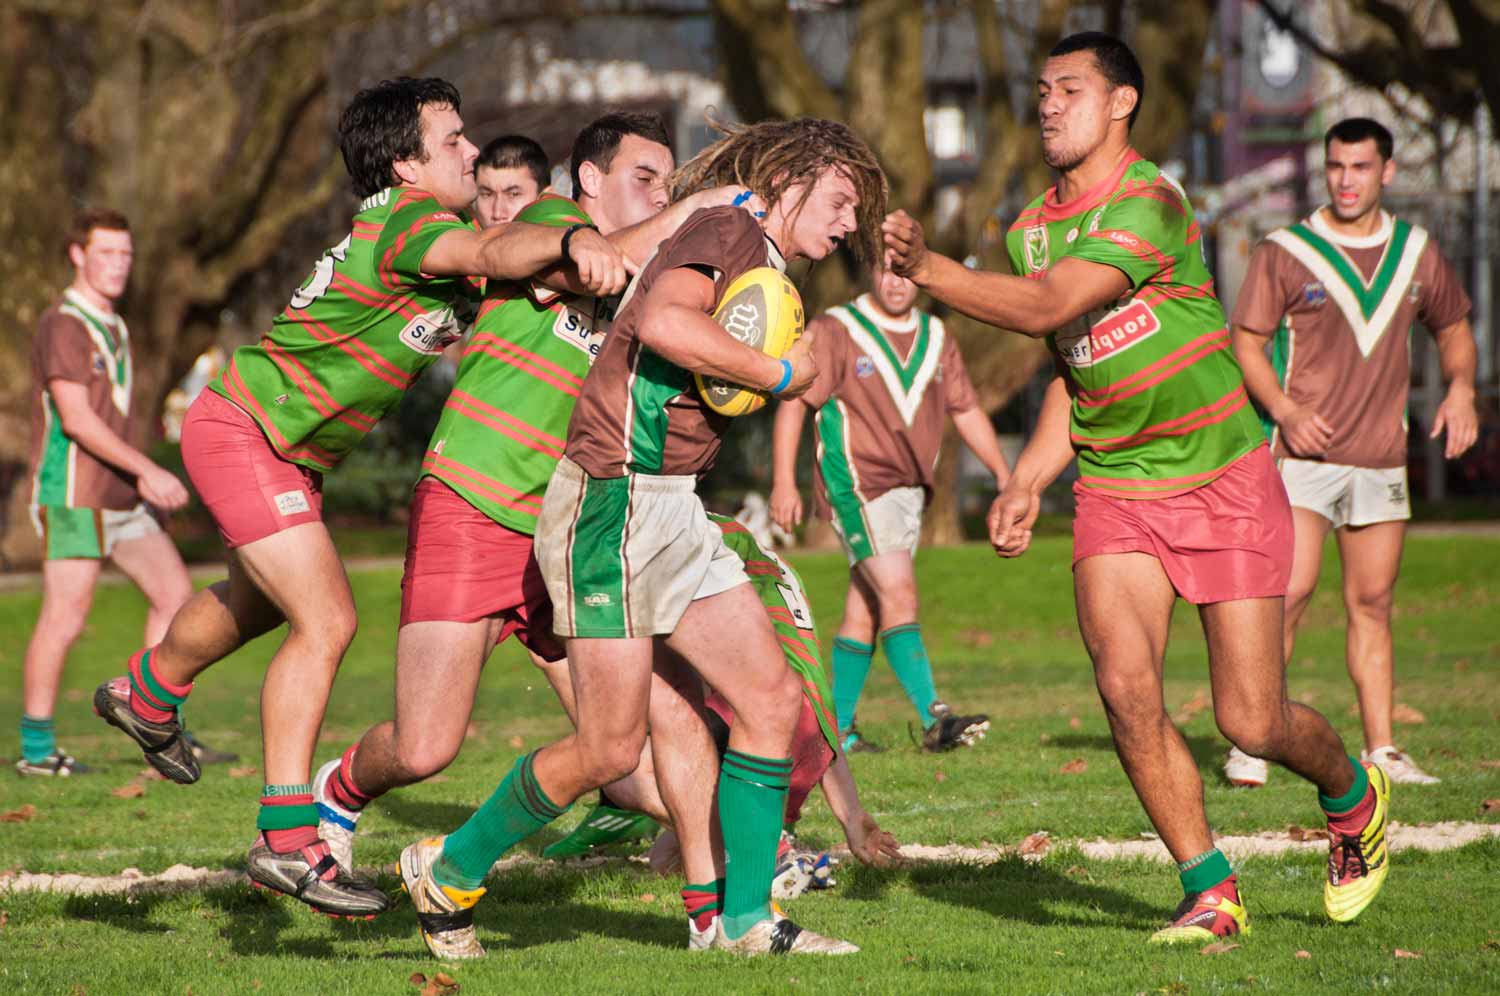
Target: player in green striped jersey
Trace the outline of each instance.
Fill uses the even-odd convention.
[[[183,458],[229,549],[229,579],[197,594],[178,612],[161,643],[132,657],[128,681],[105,683],[95,693],[95,710],[141,745],[149,762],[176,782],[196,781],[199,767],[182,739],[177,711],[197,675],[248,641],[286,621],[289,632],[268,667],[262,695],[265,789],[247,869],[253,881],[334,915],[369,916],[388,906],[383,892],[341,871],[318,833],[309,777],[313,750],[334,676],[355,629],[355,609],[347,578],[321,516],[320,473],[332,470],[398,401],[404,391],[460,331],[472,310],[477,278],[516,279],[567,257],[589,290],[615,294],[625,284],[624,258],[594,230],[511,224],[480,232],[462,213],[474,199],[476,149],[463,135],[459,93],[443,80],[401,78],[359,92],[339,119],[341,152],[361,202],[348,237],[326,253],[260,342],[237,350],[222,376],[193,404],[183,429]]]
[[[1018,556],[1028,547],[1042,492],[1078,454],[1074,571],[1078,617],[1122,765],[1181,873],[1185,900],[1153,941],[1167,943],[1238,934],[1248,925],[1231,868],[1214,845],[1203,808],[1201,779],[1186,745],[1164,711],[1160,668],[1175,597],[1197,603],[1207,639],[1217,722],[1227,737],[1258,755],[1270,757],[1317,785],[1333,841],[1324,907],[1335,920],[1352,920],[1375,897],[1389,869],[1385,841],[1389,783],[1379,769],[1355,763],[1324,716],[1286,698],[1280,626],[1291,561],[1291,511],[1260,436],[1198,242],[1198,227],[1182,190],[1131,149],[1128,136],[1146,86],[1133,52],[1114,37],[1091,31],[1063,39],[1051,52],[1037,79],[1043,158],[1060,175],[1055,186],[1025,210],[1008,238],[1013,275],[976,272],[926,249],[919,224],[897,212],[884,228],[891,262],[936,298],[988,324],[1048,338],[1059,373],[1049,386],[1038,426],[989,517],[992,543],[1002,556]]]

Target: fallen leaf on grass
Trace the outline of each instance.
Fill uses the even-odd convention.
[[[85,693],[83,689],[77,688],[71,688],[66,691],[65,696],[66,701],[73,703],[84,701]]]
[[[446,973],[440,971],[435,974],[433,978],[434,982],[441,986],[452,986],[457,984],[455,979]]]
[[[520,749],[524,747],[525,742],[523,737],[519,735],[513,735],[508,742],[510,747],[514,749]]]
[[[429,982],[420,990],[420,996],[439,996],[440,989],[434,982]]]
[[[1325,841],[1329,838],[1327,832],[1323,830],[1306,828],[1296,825],[1290,825],[1287,829],[1287,835],[1291,840],[1300,842],[1305,841]]]
[[[1039,858],[1047,853],[1051,846],[1050,834],[1046,831],[1038,831],[1026,837],[1018,847],[1018,852],[1024,857],[1030,857]]]
[[[1398,948],[1395,948],[1393,953],[1396,958],[1405,959],[1418,959],[1422,957],[1421,953]]]
[[[1050,742],[1052,738],[1050,734],[1044,732],[1039,735],[1039,744],[1046,744]]]
[[[257,773],[258,769],[255,765],[248,765],[250,766],[234,767],[228,769],[228,773],[230,777],[239,778],[247,777]]]
[[[422,973],[418,972],[414,972],[409,976],[408,981],[411,985],[420,987],[426,984],[427,980],[426,976]]]
[[[1088,768],[1087,760],[1081,758],[1076,758],[1071,761],[1063,765],[1059,770],[1061,774],[1074,774],[1086,772]]]
[[[1425,723],[1425,715],[1418,710],[1404,703],[1399,703],[1392,709],[1391,718],[1395,723],[1413,725]]]
[[[166,776],[150,766],[140,770],[136,776],[136,780],[141,781],[167,781]]]
[[[8,922],[8,911],[0,911],[0,929],[4,928]]]
[[[1500,810],[1500,799],[1486,799],[1481,803],[1480,812],[1486,814]]]
[[[1069,718],[1068,724],[1070,728],[1076,730],[1081,728],[1081,722],[1080,717],[1074,716]]]
[[[28,803],[17,809],[0,814],[0,822],[13,823],[28,822],[36,815],[37,811],[35,805]]]
[[[1199,950],[1200,955],[1219,955],[1236,949],[1240,947],[1239,943],[1216,942],[1207,945]]]
[[[993,634],[986,630],[969,629],[960,631],[959,639],[967,645],[976,648],[983,648],[991,646],[995,640]]]
[[[649,892],[641,894],[638,898],[641,903],[654,903],[658,897],[654,894]]]
[[[425,784],[441,784],[450,780],[449,776],[442,774],[436,774],[424,780]]]
[[[118,798],[125,799],[142,797],[145,793],[145,786],[139,782],[132,782],[112,790],[111,795]]]
[[[1295,953],[1295,957],[1299,959],[1309,959],[1313,956],[1306,950],[1299,950]]]
[[[1191,699],[1185,703],[1172,715],[1172,719],[1179,724],[1186,723],[1199,713],[1211,706],[1212,702],[1207,690],[1203,688],[1198,688]]]
[[[946,781],[947,777],[946,773],[939,769],[934,772],[934,780],[939,783]]]
[[[1482,768],[1491,769],[1500,768],[1500,760],[1489,759],[1485,760],[1480,760],[1477,765]]]

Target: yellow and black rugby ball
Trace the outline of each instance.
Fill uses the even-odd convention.
[[[713,317],[717,323],[737,340],[775,358],[780,358],[800,339],[804,326],[804,311],[798,290],[785,275],[773,267],[765,266],[746,271],[729,285]],[[762,408],[770,398],[769,392],[751,389],[716,378],[693,374],[697,388],[707,407],[720,414],[733,417],[748,414]]]

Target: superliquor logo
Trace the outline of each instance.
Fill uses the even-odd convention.
[[[1103,361],[1136,345],[1160,331],[1160,322],[1150,307],[1142,301],[1133,301],[1128,304],[1107,314],[1086,331],[1066,340],[1058,336],[1058,348],[1069,365],[1076,367],[1088,367]]]

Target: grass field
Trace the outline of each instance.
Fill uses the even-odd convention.
[[[490,959],[450,970],[466,991],[772,991],[951,992],[1492,991],[1500,970],[1500,840],[1451,852],[1398,854],[1389,889],[1354,927],[1335,927],[1320,912],[1322,861],[1307,854],[1245,860],[1240,869],[1255,929],[1239,948],[1217,956],[1146,948],[1142,940],[1180,897],[1174,874],[1160,863],[1087,859],[1063,845],[1035,864],[1009,858],[985,867],[925,864],[885,872],[842,866],[838,890],[797,900],[790,911],[809,926],[853,939],[866,949],[853,959],[744,962],[686,953],[677,884],[622,860],[591,869],[543,866],[495,877],[477,919]],[[944,697],[963,708],[989,711],[995,729],[978,749],[932,759],[907,739],[908,708],[889,669],[878,659],[861,711],[861,726],[893,751],[854,759],[866,806],[905,843],[1012,844],[1040,829],[1058,839],[1133,839],[1150,829],[1115,759],[1073,621],[1067,539],[1045,537],[1023,561],[1002,563],[980,546],[924,552],[918,560],[926,629]],[[110,898],[0,893],[0,991],[33,993],[412,992],[412,972],[434,973],[404,903],[373,924],[341,925],[237,885],[178,894]],[[88,631],[74,651],[57,720],[62,743],[99,773],[59,783],[0,778],[0,812],[34,805],[30,821],[0,823],[0,869],[109,875],[131,866],[152,874],[178,862],[206,868],[240,868],[255,815],[259,773],[210,768],[195,787],[138,781],[140,756],[89,712],[87,697],[137,643],[143,606],[130,587],[102,587]],[[1413,537],[1397,597],[1398,699],[1426,718],[1397,728],[1401,742],[1442,785],[1396,788],[1397,821],[1500,820],[1481,803],[1500,796],[1500,626],[1500,539]],[[520,751],[544,744],[565,728],[551,693],[513,646],[499,649],[488,667],[465,752],[445,776],[378,801],[362,823],[359,863],[388,866],[406,842],[458,826]],[[1262,791],[1233,790],[1222,779],[1196,614],[1180,605],[1166,664],[1168,705],[1179,718],[1205,779],[1210,820],[1221,833],[1319,825],[1313,791],[1280,770]],[[354,575],[362,627],[338,680],[319,752],[328,758],[389,709],[399,572],[369,571]],[[194,690],[187,717],[203,738],[246,755],[242,767],[260,766],[255,703],[272,636],[216,667]],[[1359,727],[1342,661],[1342,612],[1331,565],[1289,671],[1293,694],[1322,708],[1354,747]],[[14,753],[20,662],[39,594],[25,590],[0,593],[0,656],[10,677],[0,692],[1,753]],[[839,555],[797,556],[828,638],[838,622],[845,571]],[[836,844],[838,829],[816,796],[801,827],[804,842]],[[583,814],[582,805],[525,847],[537,851]],[[121,799],[114,791],[139,782],[145,794]]]

